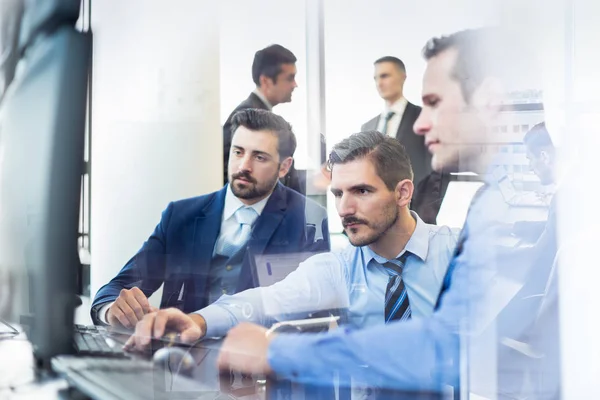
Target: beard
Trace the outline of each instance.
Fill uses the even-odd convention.
[[[237,198],[248,200],[260,199],[265,197],[272,192],[279,178],[278,173],[274,174],[271,178],[261,184],[246,171],[244,171],[231,175],[229,180],[232,192]],[[241,178],[249,182],[240,183],[235,180]]]
[[[372,244],[376,242],[384,235],[388,232],[390,228],[396,224],[399,216],[399,212],[395,203],[391,203],[382,210],[380,221],[382,222],[372,222],[354,217],[348,217],[343,219],[342,224],[350,242],[353,246],[360,247]],[[348,224],[361,224],[362,226],[347,228]],[[368,232],[361,234],[359,234],[360,229],[364,230],[365,228],[369,228]]]

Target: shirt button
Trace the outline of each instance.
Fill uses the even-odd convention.
[[[231,265],[227,265],[226,268],[227,271],[231,271],[233,267]]]

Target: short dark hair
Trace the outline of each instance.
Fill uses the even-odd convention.
[[[395,64],[397,68],[398,68],[406,74],[406,70],[405,65],[402,60],[396,57],[392,56],[385,56],[378,59],[374,62],[374,66],[375,65],[382,63],[387,62]]]
[[[277,77],[282,71],[282,64],[294,64],[297,60],[294,54],[289,50],[282,46],[277,44],[274,44],[256,52],[254,58],[252,66],[252,77],[254,82],[258,87],[260,84],[260,76],[264,75],[272,79],[274,83],[276,83]]]
[[[545,125],[544,121],[533,126],[525,135],[523,141],[524,143],[531,152],[537,156],[541,153],[542,150],[555,149],[550,135]]]
[[[328,160],[328,167],[331,172],[334,165],[347,163],[357,159],[370,158],[374,165],[378,176],[382,179],[389,190],[394,190],[399,182],[406,179],[413,180],[413,173],[410,159],[403,145],[396,139],[376,131],[367,131],[356,133],[338,143],[333,147]]]
[[[236,112],[232,118],[232,128],[231,132],[235,133],[241,125],[250,130],[256,131],[265,130],[273,132],[278,139],[278,152],[281,160],[289,157],[293,157],[297,144],[296,138],[293,132],[292,127],[284,118],[269,111],[260,109],[254,109],[250,108]]]
[[[452,73],[452,77],[460,83],[463,96],[468,104],[473,93],[486,77],[501,71],[502,53],[500,41],[500,31],[496,28],[481,28],[460,31],[449,35],[431,39],[427,42],[422,51],[423,57],[428,60],[450,49],[456,49],[458,53]]]

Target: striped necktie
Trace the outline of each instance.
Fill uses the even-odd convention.
[[[386,290],[385,301],[385,323],[397,320],[408,320],[411,316],[411,310],[407,291],[402,278],[402,271],[404,267],[406,259],[410,253],[405,251],[403,255],[397,260],[401,263],[398,267],[395,263],[389,262],[384,265],[390,276]]]

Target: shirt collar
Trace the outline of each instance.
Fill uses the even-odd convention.
[[[397,260],[405,251],[412,253],[423,261],[427,258],[430,234],[428,226],[414,211],[410,211],[411,216],[415,219],[416,223],[415,229],[405,247],[396,257]],[[382,265],[389,261],[383,257],[380,256],[374,252],[367,246],[360,247],[365,257],[366,265],[373,259],[378,263]]]
[[[224,205],[222,222],[230,219],[239,208],[246,206],[241,200],[234,195],[229,184],[228,185]],[[253,208],[257,213],[260,216],[268,201],[271,195],[270,193],[266,198],[248,207]]]
[[[266,105],[269,110],[272,110],[273,106],[272,105],[267,99],[261,91],[257,88],[255,89],[254,89],[253,93],[260,98],[261,101]]]
[[[407,102],[406,98],[402,97],[390,106],[389,107],[386,105],[382,115],[387,115],[388,112],[392,111],[396,114],[399,115],[403,114],[407,104]]]

